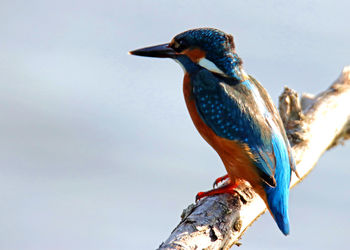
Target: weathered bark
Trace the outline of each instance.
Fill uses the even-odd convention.
[[[346,66],[339,78],[327,89],[316,96],[304,95],[299,99],[296,92],[286,87],[279,100],[279,108],[282,119],[286,128],[288,137],[292,145],[297,166],[297,170],[301,178],[299,179],[293,174],[291,182],[291,188],[305,178],[315,165],[322,154],[328,149],[337,145],[350,137],[350,66]],[[239,245],[238,241],[248,227],[262,214],[266,211],[266,206],[260,197],[251,189],[248,183],[239,187],[236,195],[224,194],[205,198],[195,204],[191,204],[183,212],[180,223],[173,231],[167,240],[160,245],[159,249],[228,249],[235,244]]]

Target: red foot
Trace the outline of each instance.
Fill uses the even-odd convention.
[[[238,185],[238,183],[233,183],[235,184],[228,184],[220,187],[216,189],[213,189],[209,191],[205,192],[199,192],[196,196],[196,201],[197,201],[205,197],[214,195],[226,193],[230,193],[232,194],[236,192],[235,189]]]
[[[213,184],[213,188],[216,188],[214,187],[218,186],[219,183],[222,182],[228,178],[229,178],[228,175],[228,174],[225,175],[216,179]]]

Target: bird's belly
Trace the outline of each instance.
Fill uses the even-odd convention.
[[[224,164],[228,174],[231,180],[238,179],[243,179],[251,183],[252,186],[259,185],[260,181],[258,174],[253,163],[253,156],[249,149],[248,145],[235,140],[230,140],[216,135],[212,129],[205,123],[198,113],[194,97],[192,95],[190,80],[188,74],[185,74],[183,88],[186,104],[192,120],[195,126],[202,137],[206,140],[208,144],[212,146],[217,153],[218,153]]]

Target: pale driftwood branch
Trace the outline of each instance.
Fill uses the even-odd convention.
[[[328,149],[337,145],[350,137],[350,66],[346,66],[339,77],[328,89],[316,96],[304,95],[299,99],[296,92],[286,87],[279,101],[279,109],[291,143],[293,147],[294,154],[297,164],[297,170],[301,178],[300,180],[293,174],[291,185],[292,187],[301,181],[313,168],[322,154]],[[167,240],[160,245],[159,249],[228,249],[235,244],[239,245],[238,241],[248,227],[262,214],[267,210],[264,203],[247,184],[239,187],[237,195],[224,194],[205,198],[195,204],[192,204],[184,210],[179,224],[173,231]]]

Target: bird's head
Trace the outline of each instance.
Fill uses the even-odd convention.
[[[170,43],[135,50],[130,52],[130,54],[142,56],[164,58],[172,58],[182,65],[185,70],[190,73],[200,68],[204,68],[214,73],[219,74],[225,77],[235,78],[240,81],[244,80],[244,74],[241,68],[242,61],[235,52],[235,47],[232,35],[227,34],[219,30],[211,28],[200,28],[186,31],[175,36]]]

